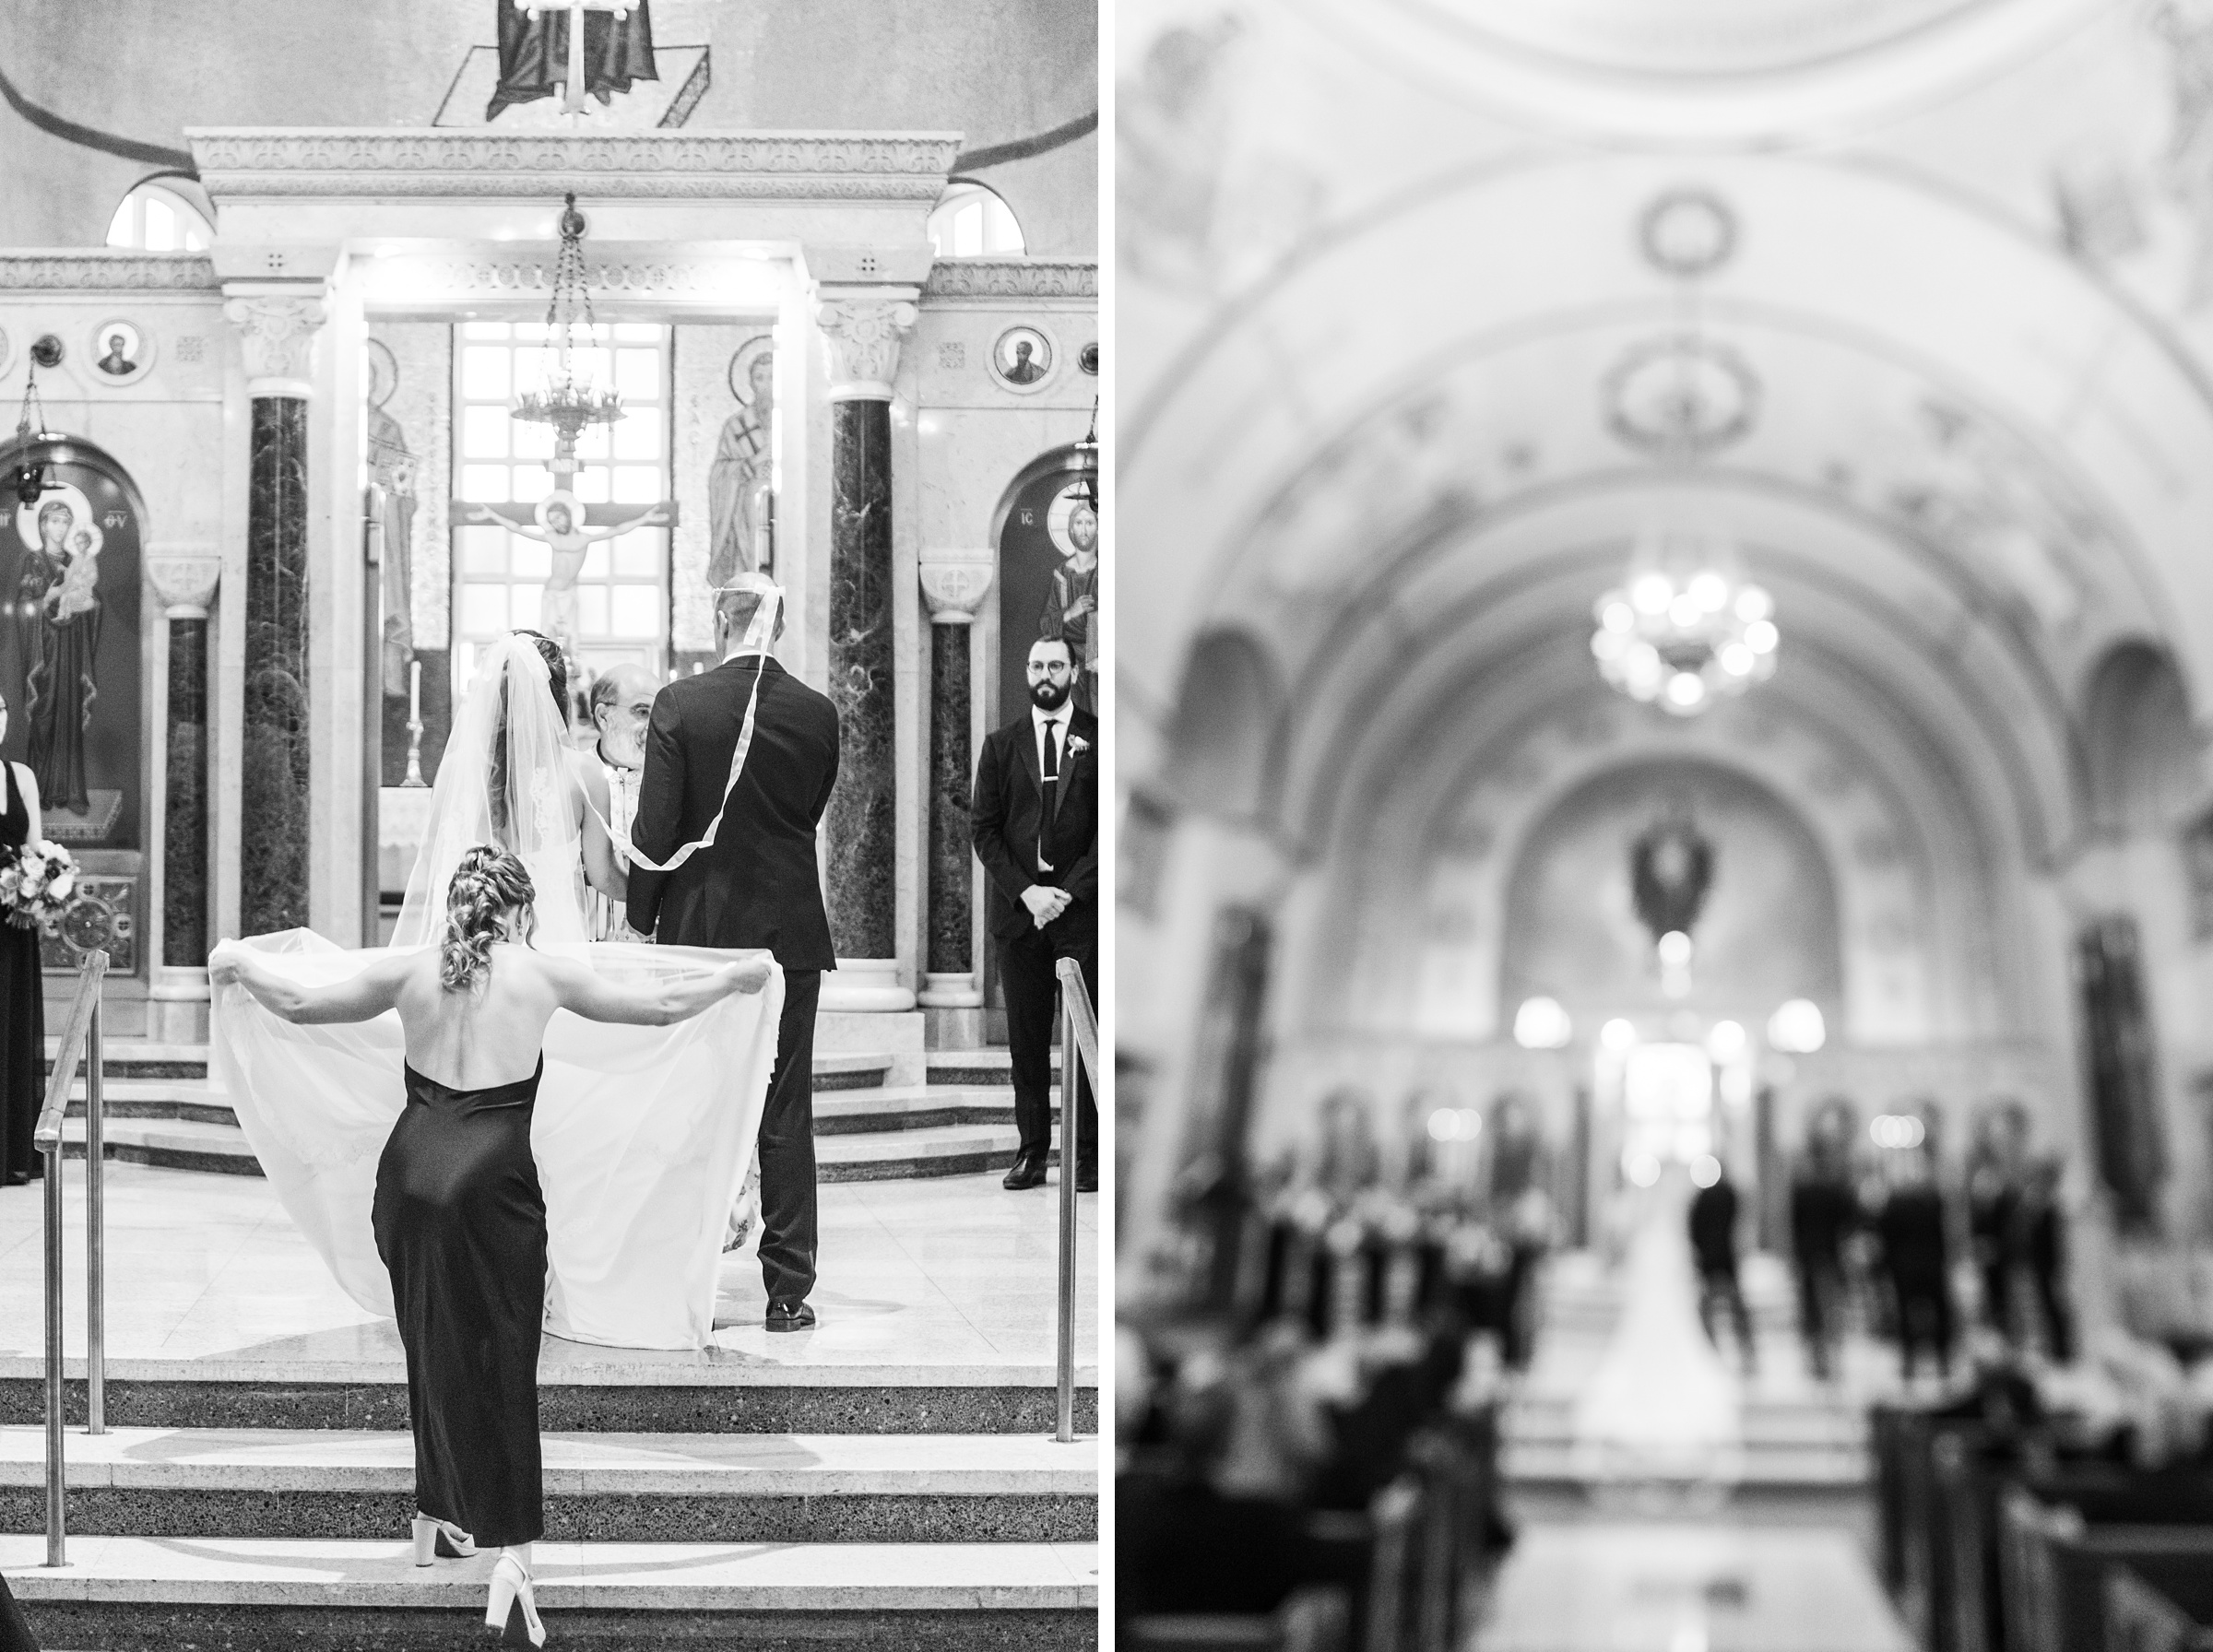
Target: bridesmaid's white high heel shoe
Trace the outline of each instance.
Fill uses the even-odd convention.
[[[498,1632],[501,1646],[543,1647],[547,1634],[536,1610],[531,1578],[520,1562],[504,1552],[497,1563],[491,1577],[486,1623]]]
[[[430,1566],[435,1558],[457,1558],[472,1556],[476,1553],[473,1537],[454,1525],[419,1513],[412,1519],[414,1564],[419,1566]]]

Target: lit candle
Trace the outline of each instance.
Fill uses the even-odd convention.
[[[420,660],[410,661],[410,724],[420,724],[420,688],[421,668]]]

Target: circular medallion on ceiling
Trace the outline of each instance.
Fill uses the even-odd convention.
[[[1737,238],[1736,218],[1727,204],[1712,193],[1698,189],[1671,190],[1655,199],[1639,218],[1639,240],[1647,260],[1663,273],[1686,279],[1709,275],[1729,260]]]
[[[1717,341],[1687,334],[1645,341],[1630,348],[1607,373],[1601,390],[1607,429],[1621,442],[1653,457],[1702,458],[1749,435],[1757,416],[1760,385],[1757,375],[1739,352]]]
[[[1511,105],[1544,124],[1593,128],[1661,139],[1754,138],[1831,129],[1837,122],[1897,111],[2044,47],[2102,12],[2105,0],[1306,0],[1335,26],[1363,36],[1416,77],[1449,80],[1486,100]]]

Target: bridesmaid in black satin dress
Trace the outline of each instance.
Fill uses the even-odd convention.
[[[42,1175],[43,1162],[32,1141],[44,1088],[44,1047],[42,976],[38,931],[0,922],[0,1183],[20,1186]],[[0,808],[0,862],[12,861],[22,845],[43,836],[37,781],[27,765],[10,761],[0,765],[6,805]],[[0,696],[0,739],[6,734],[8,706]]]
[[[462,855],[449,888],[446,931],[440,946],[380,959],[349,981],[307,988],[265,970],[246,950],[219,951],[210,965],[215,985],[243,984],[265,1008],[291,1021],[359,1021],[396,1008],[406,1036],[406,1106],[380,1158],[373,1218],[379,1252],[389,1270],[407,1363],[417,1472],[416,1563],[499,1546],[487,1619],[509,1646],[545,1644],[530,1583],[530,1545],[543,1531],[537,1382],[547,1266],[546,1212],[529,1139],[546,1024],[559,1008],[595,1021],[669,1025],[735,992],[759,992],[770,976],[765,953],[646,987],[605,982],[582,960],[532,950],[534,887],[520,859],[483,844]]]

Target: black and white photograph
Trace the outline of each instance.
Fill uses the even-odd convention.
[[[1101,1334],[1108,1145],[1101,885],[1113,810],[1104,677],[1102,382],[1058,359],[1102,337],[1099,7],[1095,0],[884,0],[861,8],[706,0],[246,0],[215,8],[18,0],[0,35],[0,374],[13,420],[0,454],[0,1652],[428,1652],[440,1646],[1098,1648],[1104,1598]]]

